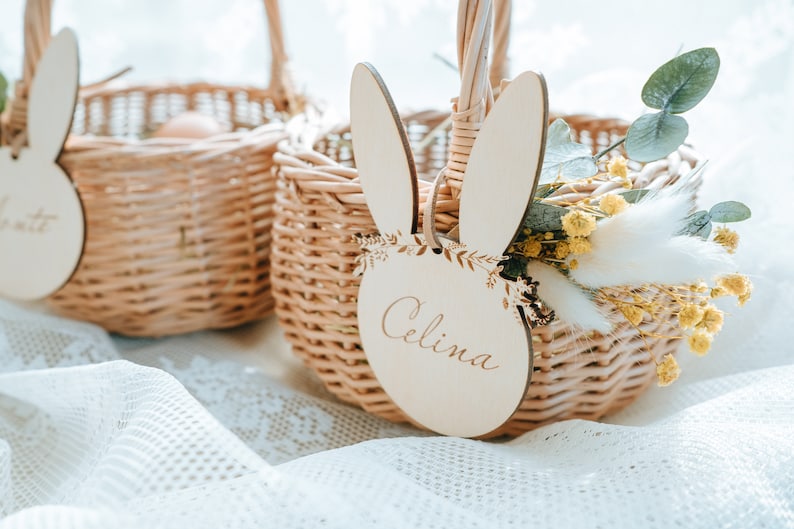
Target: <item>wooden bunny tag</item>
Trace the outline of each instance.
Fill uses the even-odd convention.
[[[543,155],[548,110],[544,78],[530,71],[520,75],[505,89],[487,117],[474,144],[465,175],[460,204],[460,242],[442,239],[440,248],[433,249],[417,230],[418,193],[414,164],[405,131],[383,81],[371,65],[359,64],[354,70],[351,87],[351,125],[354,153],[364,194],[380,234],[363,237],[359,272],[363,274],[358,299],[359,332],[368,361],[381,386],[401,409],[417,423],[441,434],[465,437],[483,436],[499,428],[513,415],[525,396],[532,372],[532,344],[528,324],[543,315],[530,283],[506,280],[499,274],[503,254],[519,229],[533,196]]]
[[[74,272],[82,254],[85,226],[82,205],[72,181],[56,162],[70,129],[77,96],[79,68],[76,37],[71,30],[65,29],[53,38],[39,63],[29,91],[27,130],[28,145],[15,152],[9,147],[0,147],[0,296],[28,300],[46,297],[64,285]]]

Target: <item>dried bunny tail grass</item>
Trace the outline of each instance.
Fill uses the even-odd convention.
[[[690,195],[683,193],[658,193],[615,216],[602,221],[590,237],[592,252],[577,256],[578,267],[570,272],[571,278],[590,289],[618,285],[638,285],[650,283],[671,284],[684,284],[735,270],[734,262],[722,247],[695,237],[674,235],[680,228],[690,209]]]
[[[549,265],[536,261],[530,261],[527,267],[527,273],[533,280],[538,281],[538,296],[550,307],[554,310],[558,318],[582,330],[596,330],[605,334],[611,329],[611,325],[599,308],[582,289],[572,283],[561,273]]]

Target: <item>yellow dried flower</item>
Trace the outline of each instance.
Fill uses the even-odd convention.
[[[583,237],[572,237],[567,240],[568,246],[570,253],[575,254],[584,254],[588,253],[592,251],[592,247],[590,242],[587,238]]]
[[[639,325],[642,321],[644,316],[645,311],[640,307],[635,305],[625,304],[618,304],[618,308],[625,318],[635,327]]]
[[[703,330],[696,330],[688,339],[688,343],[690,350],[700,356],[705,355],[709,350],[711,346],[713,338],[711,334]]]
[[[534,239],[530,239],[521,243],[521,247],[522,253],[525,257],[535,258],[539,256],[541,252],[542,248],[540,241]]]
[[[555,257],[558,259],[563,259],[567,257],[570,253],[570,249],[568,243],[564,241],[561,241],[557,243],[555,250]]]
[[[573,210],[561,217],[562,226],[565,233],[570,237],[585,237],[591,234],[596,228],[596,220],[594,216],[585,212],[577,210]]]
[[[673,355],[669,353],[663,357],[662,362],[657,364],[656,370],[658,381],[658,386],[663,387],[668,386],[678,379],[681,371]]]
[[[709,304],[704,308],[702,318],[697,325],[698,328],[702,328],[712,334],[718,333],[722,328],[724,320],[723,312],[713,305]]]
[[[599,209],[608,215],[612,216],[620,213],[625,210],[628,204],[623,196],[614,194],[607,194],[601,198],[599,205]]]
[[[550,240],[554,239],[554,233],[552,232],[546,232],[544,235],[544,240]]]
[[[607,165],[607,171],[609,175],[626,178],[628,174],[628,170],[627,161],[623,156],[617,156],[609,161]]]
[[[750,288],[745,294],[738,296],[738,306],[744,306],[745,303],[749,300],[751,296],[752,288]]]
[[[568,264],[569,269],[572,270],[576,270],[578,267],[579,262],[575,259],[572,259]]]
[[[685,304],[678,313],[678,323],[682,329],[688,329],[692,328],[700,322],[705,311],[699,306],[694,304]]]
[[[708,291],[708,285],[704,282],[702,281],[698,283],[691,286],[690,285],[690,290],[697,293],[704,293]]]
[[[728,253],[734,254],[739,244],[739,237],[738,233],[726,227],[719,227],[715,229],[714,241],[727,249]]]
[[[740,274],[729,274],[719,277],[717,280],[717,287],[720,288],[729,295],[742,296],[749,294],[752,288],[752,284],[747,276]]]

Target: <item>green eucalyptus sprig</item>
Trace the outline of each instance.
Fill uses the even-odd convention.
[[[712,229],[712,222],[724,223],[740,222],[751,218],[751,210],[745,204],[735,201],[725,201],[714,205],[709,211],[703,210],[694,212],[685,219],[684,227],[679,231],[678,235],[687,235],[699,237],[706,240],[710,236]]]
[[[693,108],[706,96],[713,86],[719,70],[720,60],[716,50],[712,48],[700,48],[681,55],[664,64],[653,73],[642,89],[642,99],[645,104],[658,112],[641,116],[630,127],[626,136],[625,148],[630,158],[642,162],[648,162],[663,158],[679,147],[685,140],[689,131],[688,123],[680,114]]]
[[[688,123],[680,114],[693,108],[706,96],[713,86],[719,70],[720,60],[714,48],[701,48],[677,56],[660,67],[651,75],[643,87],[641,94],[643,102],[657,112],[643,115],[633,122],[624,136],[596,155],[592,155],[589,146],[572,141],[569,125],[559,118],[548,128],[546,150],[541,172],[540,185],[549,184],[559,179],[573,179],[588,178],[598,173],[598,161],[612,150],[625,142],[625,148],[629,158],[641,162],[649,162],[663,158],[678,148],[685,140],[689,131]]]

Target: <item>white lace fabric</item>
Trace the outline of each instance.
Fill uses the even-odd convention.
[[[199,333],[158,340],[135,340],[110,337],[97,327],[44,314],[43,309],[0,301],[0,529],[84,528],[346,528],[669,528],[794,528],[794,294],[791,198],[794,194],[791,155],[794,127],[794,5],[790,0],[690,4],[681,0],[676,6],[692,10],[704,33],[721,54],[723,67],[715,89],[698,108],[687,114],[698,150],[711,158],[700,200],[702,207],[737,198],[752,207],[753,219],[735,226],[742,239],[735,259],[754,282],[753,298],[743,309],[728,305],[725,326],[705,358],[681,351],[682,378],[668,388],[652,388],[635,403],[601,422],[568,421],[541,428],[516,439],[484,442],[441,437],[382,420],[333,399],[312,374],[290,355],[273,318],[232,331]],[[648,69],[658,64],[655,46],[701,43],[673,32],[670,1],[654,19],[650,7],[634,10],[598,3],[597,10],[622,14],[613,27],[585,23],[568,4],[515,2],[512,58],[515,68],[538,56],[551,83],[552,107],[561,111],[621,107],[636,99]],[[384,21],[404,24],[390,14],[399,8],[411,15],[453,20],[454,3],[387,0],[368,11],[374,25],[360,28],[362,3],[311,0],[338,18],[350,46],[377,41],[355,35],[392,31]],[[622,70],[605,62],[594,75],[576,59],[621,31],[627,57],[644,46],[652,57],[636,69]],[[313,47],[288,22],[288,36],[300,66],[302,46]],[[6,28],[18,26],[21,18],[0,17],[0,48],[8,44]],[[533,21],[534,14],[559,21],[547,28]],[[347,84],[348,65],[339,60],[340,84]],[[540,41],[558,43],[548,54],[539,53]],[[284,2],[286,21],[300,4]],[[82,0],[63,0],[55,9],[66,9]],[[119,63],[108,45],[105,63]],[[664,26],[671,35],[655,35],[652,29]],[[98,51],[88,40],[87,57]],[[554,78],[570,83],[560,91]]]

